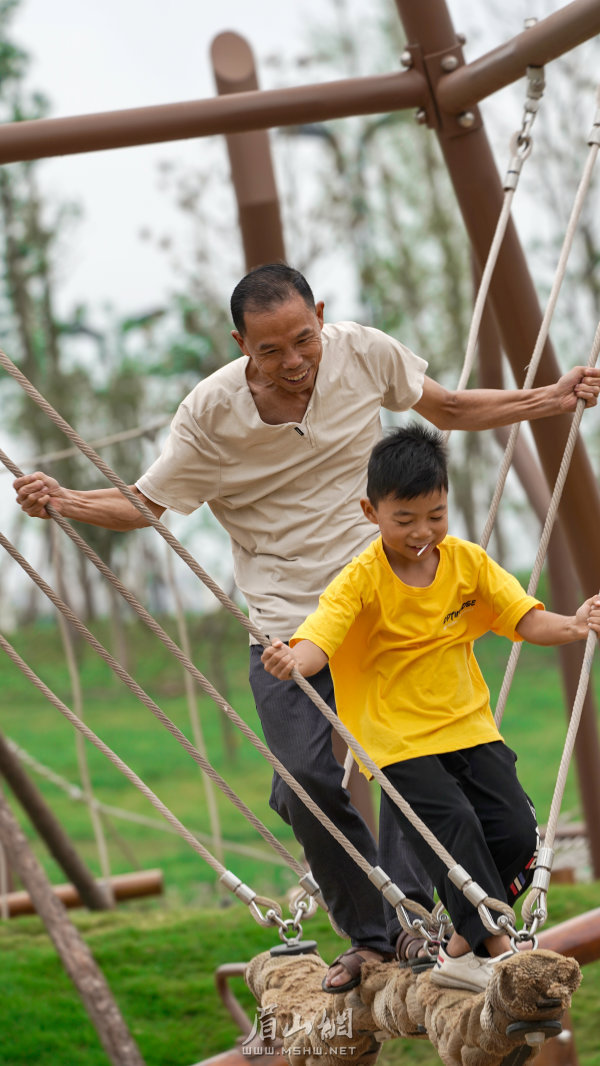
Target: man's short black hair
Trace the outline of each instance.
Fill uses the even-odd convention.
[[[301,273],[284,262],[275,262],[262,265],[255,268],[242,278],[233,291],[230,304],[232,318],[236,329],[243,337],[245,328],[244,317],[245,311],[260,311],[267,310],[279,303],[283,303],[296,294],[300,295],[310,310],[315,310],[315,300],[309,284]]]
[[[367,486],[367,497],[375,508],[381,500],[387,497],[399,499],[412,499],[421,495],[428,495],[440,489],[448,490],[447,453],[443,436],[437,431],[414,423],[396,430],[384,437],[373,449],[368,465]]]

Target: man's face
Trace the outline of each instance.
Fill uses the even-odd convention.
[[[262,311],[246,311],[244,317],[244,335],[234,330],[232,334],[242,351],[251,361],[250,373],[254,380],[289,394],[312,392],[322,355],[323,302],[318,303],[314,311],[309,308],[299,294],[294,294],[287,300]]]
[[[412,499],[399,499],[392,496],[385,497],[374,507],[369,500],[361,500],[365,516],[379,526],[384,545],[402,561],[416,563],[425,562],[448,532],[448,521],[447,493],[445,489],[439,489],[429,494],[420,495]]]

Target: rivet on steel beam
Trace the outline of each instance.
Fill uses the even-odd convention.
[[[427,120],[427,114],[424,108],[419,108],[415,113],[414,117],[417,124],[426,124]]]
[[[526,30],[536,25],[538,21],[537,17],[532,16],[525,19],[524,22],[524,29]]]
[[[409,50],[405,50],[400,57],[400,62],[402,66],[408,69],[412,67],[413,63],[413,57]]]
[[[457,41],[459,45],[464,46],[467,42],[467,38],[465,34],[463,33],[457,33],[456,36]]]
[[[459,61],[457,56],[453,55],[447,55],[442,59],[441,64],[441,68],[445,73],[449,73],[453,71],[458,67]]]
[[[471,111],[465,111],[459,115],[457,120],[459,125],[464,128],[468,128],[472,127],[475,121],[475,114]]]

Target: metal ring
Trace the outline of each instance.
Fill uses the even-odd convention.
[[[532,138],[526,133],[520,131],[514,133],[510,142],[510,150],[512,154],[517,156],[522,161],[526,160],[531,153],[533,144]]]
[[[531,942],[532,946],[531,950],[537,950],[538,946],[538,940],[537,936],[533,934],[527,935],[524,930],[515,937],[511,936],[511,946],[514,953],[518,952],[518,946],[525,943]]]

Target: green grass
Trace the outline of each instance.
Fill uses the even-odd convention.
[[[179,837],[112,818],[105,822],[114,873],[159,866],[164,874],[165,895],[159,899],[122,905],[116,913],[92,916],[78,912],[75,920],[103,969],[148,1065],[185,1066],[232,1046],[236,1031],[214,993],[213,969],[225,961],[243,961],[273,944],[273,932],[258,928],[238,901],[227,907],[212,870]],[[3,964],[0,970],[0,1066],[106,1066],[106,1056],[37,918],[0,924]],[[86,723],[118,752],[190,829],[209,834],[210,828],[201,772],[178,744],[84,644],[79,649]],[[519,753],[520,778],[537,805],[540,821],[546,821],[565,732],[565,712],[554,650],[526,647],[523,652],[505,716],[504,737]],[[1,706],[0,729],[43,763],[76,784],[79,780],[73,729],[7,659],[0,659]],[[223,729],[223,714],[204,696],[198,698],[208,758],[297,858],[301,855],[289,829],[268,808],[271,770],[242,737],[233,749]],[[262,735],[247,683],[246,635],[231,622],[224,636],[216,633],[216,620],[207,618],[191,622],[195,662],[220,689],[223,685],[214,653],[217,645],[225,652],[223,674],[231,704]],[[131,673],[185,733],[191,736],[181,668],[146,631],[136,626],[127,629]],[[265,858],[251,859],[228,850],[225,864],[257,892],[281,900],[296,878],[286,867],[270,862],[265,843],[223,796],[218,797],[224,839],[259,848]],[[12,640],[19,652],[69,706],[72,702],[59,637],[53,624],[40,624],[20,631]],[[574,1000],[574,1018],[581,1066],[600,1066],[597,1029],[600,995],[600,963],[585,968],[583,985]],[[159,818],[144,798],[99,753],[87,745],[95,797],[110,805]],[[88,812],[52,784],[36,776],[35,781],[94,873],[100,873]],[[551,918],[556,920],[599,905],[597,884],[557,887],[550,894]],[[495,701],[511,646],[505,641],[490,636],[478,644],[478,657]],[[395,1041],[385,1047],[381,1062],[426,1065],[440,1062],[426,1043]],[[329,959],[341,949],[324,918],[315,918],[305,934],[318,939],[322,956]],[[65,880],[14,804],[15,811],[53,883]],[[576,819],[581,816],[575,773],[569,773],[563,809]],[[110,647],[108,626],[96,623],[93,631]],[[239,990],[249,1014],[254,1010],[249,993]],[[594,690],[600,695],[600,679],[596,668]]]
[[[72,916],[104,973],[147,1066],[187,1066],[232,1047],[239,1033],[215,992],[213,971],[225,962],[243,962],[276,943],[274,933],[251,922],[240,903],[228,909],[146,909],[131,904],[112,914]],[[0,925],[0,944],[3,962],[0,979],[0,1062],[5,1066],[106,1066],[107,1061],[96,1035],[37,918],[29,918]],[[580,1066],[599,1066],[597,1027],[600,962],[584,968],[584,981],[574,1000],[572,1013]],[[427,1042],[398,1040],[385,1044],[381,1059],[382,1066],[396,1065],[439,1066],[439,1059]],[[591,885],[557,886],[553,892],[555,917],[562,920],[597,905],[597,890]],[[326,960],[338,952],[340,943],[321,913],[305,925],[305,935],[318,941],[320,953]],[[231,980],[232,989],[253,1021],[256,1004],[240,978]]]

